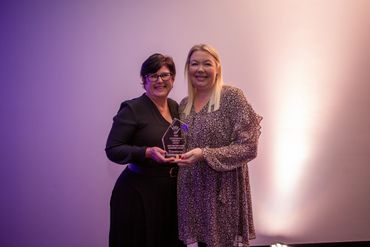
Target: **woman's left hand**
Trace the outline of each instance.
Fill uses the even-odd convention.
[[[178,163],[179,166],[185,166],[192,165],[199,161],[203,160],[203,153],[202,149],[198,148],[196,148],[191,150],[186,153],[182,154],[180,159],[176,159],[174,162]]]

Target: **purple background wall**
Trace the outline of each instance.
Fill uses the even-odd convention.
[[[112,164],[105,156],[104,149],[106,138],[114,116],[122,100],[135,97],[142,93],[138,75],[141,63],[150,53],[161,52],[172,55],[179,71],[171,97],[178,100],[185,96],[186,88],[182,70],[188,49],[194,44],[204,42],[213,44],[220,52],[223,62],[225,80],[243,89],[256,110],[264,117],[259,157],[251,163],[251,177],[258,237],[253,244],[267,244],[278,241],[295,242],[317,242],[359,240],[370,240],[369,183],[370,115],[368,109],[370,102],[370,76],[369,1],[360,1],[288,1],[213,1],[160,1],[141,0],[129,2],[125,1],[15,1],[1,4],[1,107],[1,187],[0,226],[1,246],[90,246],[106,246],[109,220],[109,197],[115,180],[124,167]]]

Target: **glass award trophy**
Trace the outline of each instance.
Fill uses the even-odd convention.
[[[185,134],[188,130],[188,128],[187,124],[176,118],[174,118],[173,121],[168,128],[164,134],[162,138],[162,141],[163,147],[166,152],[166,157],[171,157],[180,158],[181,154],[184,153],[185,149]]]

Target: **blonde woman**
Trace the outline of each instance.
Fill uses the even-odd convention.
[[[182,155],[179,165],[178,184],[178,210],[180,239],[189,246],[225,247],[236,246],[249,246],[249,239],[256,238],[253,224],[248,169],[248,162],[256,157],[258,140],[260,133],[260,122],[262,118],[253,110],[240,89],[223,84],[221,62],[218,54],[214,48],[206,44],[200,44],[192,47],[189,51],[185,66],[185,72],[188,82],[188,96],[181,101],[179,111],[181,120],[187,124],[189,130],[186,135],[187,143],[187,152]]]

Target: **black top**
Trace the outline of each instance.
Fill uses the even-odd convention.
[[[133,163],[140,166],[156,166],[159,164],[151,159],[145,158],[145,151],[146,147],[158,147],[163,148],[162,141],[162,137],[170,124],[162,116],[156,106],[149,97],[144,94],[142,96],[123,102],[117,114],[113,119],[113,124],[109,134],[105,150],[108,158],[115,163],[122,164]],[[173,99],[168,99],[168,104],[172,118],[179,118],[178,105]]]

